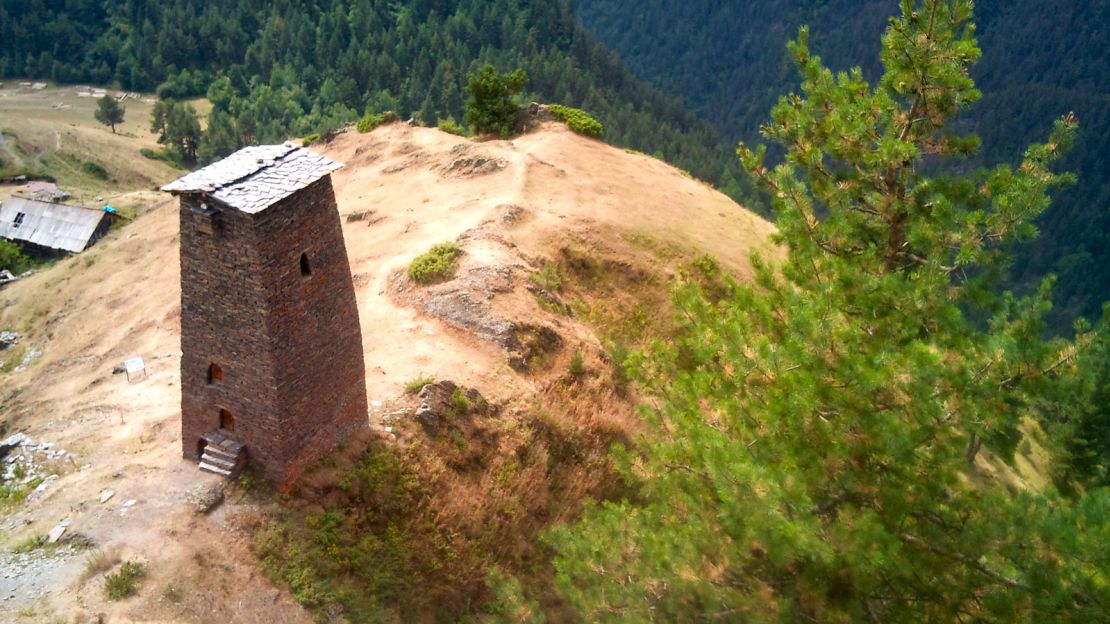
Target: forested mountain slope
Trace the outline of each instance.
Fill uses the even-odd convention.
[[[1024,251],[1015,270],[1015,280],[1028,285],[1049,271],[1058,274],[1055,318],[1059,326],[1078,314],[1097,316],[1100,304],[1110,297],[1110,188],[1105,174],[1110,167],[1110,80],[1110,3],[1104,0],[1056,2],[1033,0],[980,0],[975,6],[982,57],[972,74],[984,97],[962,121],[982,136],[984,149],[968,166],[1018,160],[1027,143],[1044,139],[1054,119],[1074,110],[1081,124],[1079,144],[1061,166],[1078,174],[1078,185],[1058,193],[1053,206],[1040,221],[1042,236]],[[581,22],[620,55],[637,74],[667,92],[680,96],[691,109],[719,128],[728,140],[759,141],[758,131],[778,97],[796,88],[797,80],[784,46],[802,24],[810,24],[812,48],[836,69],[860,65],[870,79],[879,72],[878,39],[890,15],[898,13],[898,0],[692,0],[676,10],[674,4],[660,0],[577,0],[576,9]]]
[[[221,78],[213,92],[219,111],[214,125],[222,129],[211,152],[220,156],[245,143],[282,141],[290,134],[325,132],[355,119],[365,111],[393,110],[434,125],[438,118],[462,118],[466,75],[487,61],[504,70],[522,68],[530,75],[529,96],[587,109],[605,125],[607,141],[659,155],[705,179],[717,182],[726,167],[740,171],[730,150],[708,125],[683,109],[677,98],[667,97],[635,78],[614,54],[577,27],[568,4],[560,0],[445,1],[329,0],[120,0],[110,1],[4,0],[0,5],[0,75],[48,78],[64,82],[116,83],[126,89],[159,91],[160,96],[183,98],[207,94],[212,83]]]

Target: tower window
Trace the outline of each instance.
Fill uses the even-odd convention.
[[[21,226],[24,220],[26,215],[22,212],[18,212],[14,219],[13,227],[17,228]]]
[[[222,369],[217,363],[211,363],[208,369],[207,379],[208,385],[218,384],[223,382],[223,374]]]
[[[302,276],[306,277],[311,275],[312,271],[309,259],[306,253],[302,253],[300,257],[300,269]]]

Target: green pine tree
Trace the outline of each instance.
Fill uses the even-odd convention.
[[[977,139],[951,131],[947,123],[979,97],[968,71],[978,57],[969,0],[903,0],[883,39],[884,77],[873,87],[856,71],[834,75],[808,50],[805,28],[789,49],[803,77],[802,92],[781,99],[763,133],[786,148],[786,163],[766,167],[763,148],[738,150],[747,169],[773,198],[785,259],[780,266],[756,258],[757,284],[744,286],[730,279],[711,296],[693,280],[675,289],[680,333],[636,359],[639,380],[658,405],[647,411],[652,428],[635,450],[617,450],[632,491],[629,500],[592,506],[578,524],[552,533],[558,589],[585,621],[711,621],[918,622],[1107,621],[1110,617],[1110,498],[1103,489],[1066,499],[1048,491],[1011,493],[976,469],[984,444],[995,457],[1011,453],[1036,405],[1074,374],[1077,356],[1106,335],[1082,329],[1075,342],[1042,340],[1051,280],[1030,298],[994,295],[993,283],[1007,247],[1036,233],[1030,222],[1048,206],[1048,190],[1071,179],[1048,169],[1073,141],[1075,119],[1061,119],[1046,144],[1030,146],[1020,167],[1002,166],[966,177],[942,173],[943,163],[977,148]]]
[[[501,74],[491,65],[487,64],[482,66],[476,74],[468,74],[467,92],[469,97],[465,105],[465,124],[476,134],[497,134],[503,137],[511,135],[519,106],[513,101],[514,97],[523,90],[527,83],[527,76],[522,69],[506,74]]]

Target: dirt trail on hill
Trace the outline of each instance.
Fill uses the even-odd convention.
[[[11,429],[65,451],[61,461],[42,460],[42,469],[60,474],[46,489],[0,517],[0,622],[31,611],[41,618],[92,621],[102,612],[106,621],[307,622],[311,619],[287,594],[264,579],[249,551],[249,534],[259,523],[259,510],[234,495],[212,515],[198,515],[190,500],[196,488],[215,481],[181,458],[179,435],[179,276],[176,202],[167,196],[150,202],[150,211],[84,253],[0,291],[0,329],[12,327],[25,336],[19,348],[43,352],[26,371],[0,373],[0,413]],[[470,326],[490,319],[552,327],[569,341],[597,345],[597,337],[579,322],[546,313],[526,289],[529,275],[568,245],[615,256],[666,273],[699,253],[711,253],[741,278],[751,274],[747,258],[752,250],[775,253],[767,241],[774,227],[665,163],[581,137],[555,123],[512,141],[475,142],[430,129],[391,124],[368,134],[346,133],[318,150],[347,165],[332,176],[358,299],[372,421],[402,404],[404,383],[425,374],[479,389],[490,401],[502,404],[533,395],[545,371],[515,372],[506,346]],[[8,554],[13,545],[47,532],[68,517],[67,535],[80,534],[114,557],[147,561],[149,572],[136,598],[118,603],[104,600],[102,572],[81,581],[88,553],[61,549],[28,557]],[[416,287],[403,276],[413,257],[444,241],[458,241],[464,251],[456,281],[430,289]],[[145,358],[148,375],[131,383],[111,369],[133,355]],[[108,501],[99,502],[105,490],[115,492]]]

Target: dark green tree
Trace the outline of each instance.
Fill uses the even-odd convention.
[[[115,133],[115,126],[123,122],[125,114],[125,109],[112,95],[105,95],[97,101],[97,107],[94,113],[95,119],[100,123],[111,127],[113,133]]]
[[[1060,121],[1046,143],[1029,147],[1019,168],[1003,166],[964,177],[942,173],[944,162],[976,149],[978,139],[953,132],[947,122],[980,97],[968,73],[978,56],[969,0],[903,0],[883,39],[883,79],[872,87],[859,70],[833,75],[809,49],[806,28],[789,48],[803,79],[801,92],[781,99],[763,133],[784,146],[787,162],[772,169],[764,166],[764,149],[739,148],[743,164],[773,199],[786,256],[781,264],[755,259],[757,282],[753,287],[714,273],[726,286],[709,291],[694,278],[675,290],[679,333],[632,361],[640,381],[657,402],[648,412],[651,431],[634,451],[617,449],[624,475],[634,489],[630,500],[592,506],[577,525],[554,532],[558,588],[585,621],[719,621],[920,622],[1105,621],[1109,618],[1110,500],[1105,489],[1066,499],[1050,491],[1011,493],[978,470],[983,446],[1004,459],[1013,449],[1023,420],[1076,369],[1077,360],[1099,337],[1084,330],[1074,342],[1042,339],[1051,279],[1032,297],[997,296],[993,284],[1005,249],[1035,233],[1030,222],[1048,206],[1048,190],[1070,180],[1048,168],[1071,144],[1077,123],[1070,117]]]
[[[478,72],[467,76],[467,90],[468,98],[465,105],[465,123],[476,134],[497,134],[503,137],[511,135],[519,106],[513,99],[527,86],[528,78],[524,71],[519,69],[507,74],[499,73],[492,65],[486,64],[481,67]]]
[[[169,100],[160,100],[152,110],[152,118],[151,131],[159,133],[158,143],[166,145],[166,149],[182,162],[188,164],[196,164],[202,133],[196,110],[191,104],[176,102]],[[217,127],[214,131],[220,138],[212,140],[223,146],[225,141],[223,137],[225,130],[222,118],[217,120]]]

